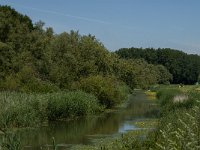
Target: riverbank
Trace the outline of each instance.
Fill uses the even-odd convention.
[[[49,120],[53,120],[65,118],[67,119],[79,116],[84,116],[94,114],[98,112],[103,111],[103,107],[100,106],[95,96],[79,91],[75,92],[66,92],[68,93],[63,92],[47,94],[30,94],[14,92],[1,92],[0,95],[1,104],[0,113],[0,128],[2,131],[7,130],[10,128],[33,127],[37,127],[41,126]]]
[[[162,86],[147,92],[145,97],[143,91],[138,91],[134,95],[129,96],[129,100],[124,103],[123,107],[115,108],[115,111],[111,111],[87,117],[80,117],[80,119],[71,120],[66,122],[51,122],[50,126],[29,130],[31,129],[24,130],[23,132],[19,132],[21,139],[21,144],[30,147],[34,150],[40,147],[48,148],[44,145],[48,144],[52,145],[52,137],[54,137],[54,143],[58,150],[64,148],[62,147],[84,150],[99,150],[103,149],[108,150],[118,150],[145,149],[163,149],[174,148],[181,149],[182,144],[189,149],[192,147],[192,149],[198,148],[199,134],[200,129],[199,124],[200,105],[198,99],[200,99],[200,94],[198,90],[199,87],[192,86],[180,88],[176,86]],[[159,106],[160,108],[158,120],[154,118],[158,117],[158,110],[154,108]],[[13,140],[17,141],[15,136],[11,136]],[[156,91],[157,99],[151,98],[155,96]],[[144,100],[147,95],[149,100]],[[177,101],[177,97],[182,100]],[[36,142],[35,139],[39,139]]]
[[[79,118],[101,114],[104,112],[110,112],[114,106],[122,107],[121,103],[125,103],[128,94],[129,94],[126,86],[119,85],[115,90],[110,92],[108,91],[101,91],[98,96],[104,95],[106,100],[105,105],[101,103],[102,101],[92,94],[81,91],[68,91],[49,93],[44,94],[40,93],[33,93],[11,92],[0,92],[0,133],[3,138],[0,142],[0,145],[13,145],[21,142],[15,139],[18,138],[12,136],[20,130],[40,127],[47,126],[53,122],[51,121],[59,121],[63,120],[64,121],[75,120]],[[113,101],[116,95],[118,97],[117,102]],[[113,92],[119,92],[114,96],[112,96]]]
[[[157,88],[156,92],[157,94],[157,102],[160,106],[160,115],[159,120],[148,122],[141,122],[135,123],[144,127],[149,125],[153,125],[155,129],[153,130],[147,130],[131,131],[118,138],[113,140],[109,139],[104,140],[104,142],[97,144],[93,146],[81,146],[74,149],[85,150],[119,150],[146,149],[157,149],[161,150],[168,149],[199,149],[200,145],[199,140],[200,142],[200,124],[199,120],[200,106],[200,94],[198,90],[200,88],[196,86],[186,86],[182,88],[177,88],[177,86],[165,87]],[[177,96],[182,100],[177,101]],[[152,95],[153,94],[147,93],[148,94]],[[146,136],[144,137],[144,133]]]
[[[129,96],[129,100],[119,107],[115,108],[114,111],[105,112],[98,115],[90,115],[87,117],[80,117],[76,119],[67,121],[57,121],[52,122],[47,126],[36,128],[31,129],[27,128],[16,133],[20,137],[21,145],[31,147],[32,150],[35,150],[41,147],[46,148],[45,144],[52,145],[52,138],[53,136],[58,149],[62,149],[64,147],[70,147],[79,144],[86,144],[98,143],[98,139],[105,138],[113,138],[120,137],[123,132],[124,136],[126,131],[137,129],[135,128],[140,128],[138,123],[144,120],[154,117],[154,112],[152,111],[155,107],[151,101],[146,101],[144,93],[142,91],[138,91],[136,94]]]

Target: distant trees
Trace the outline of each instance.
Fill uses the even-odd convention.
[[[156,67],[158,74],[159,78],[158,76],[158,83],[161,84],[169,84],[171,80],[172,82],[173,78],[172,74],[166,69],[167,68],[162,65],[157,65]]]
[[[167,48],[161,49],[145,48],[147,49],[139,48],[124,48],[117,51],[115,52],[121,57],[119,58],[132,59],[143,59],[147,61],[149,63],[157,65],[163,65],[173,76],[173,78],[172,83],[176,83],[193,84],[198,81],[197,80],[198,76],[200,72],[200,56],[196,55],[190,55],[180,51]]]

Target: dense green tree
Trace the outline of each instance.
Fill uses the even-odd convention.
[[[114,56],[113,69],[114,72],[117,77],[124,82],[131,88],[133,89],[136,88],[137,84],[136,86],[136,80],[135,82],[136,76],[136,71],[133,64],[132,65],[132,61],[127,60],[123,59],[120,59],[116,56]]]
[[[10,70],[12,67],[12,57],[14,57],[14,52],[11,47],[4,43],[0,42],[0,80],[1,80],[12,70]]]
[[[33,91],[39,91],[48,92],[55,91],[59,88],[63,90],[67,89],[69,90],[74,88],[73,85],[83,80],[87,80],[91,79],[91,82],[101,79],[106,82],[106,78],[111,83],[116,83],[109,77],[112,77],[118,80],[118,82],[124,82],[131,88],[147,88],[150,84],[163,83],[171,79],[165,68],[150,64],[147,63],[148,61],[153,62],[157,60],[157,52],[152,49],[148,49],[145,53],[145,59],[142,52],[138,53],[137,59],[130,60],[122,59],[117,55],[108,51],[101,42],[97,40],[95,36],[90,35],[80,35],[78,31],[63,32],[59,34],[54,34],[53,28],[44,28],[44,23],[40,21],[33,24],[29,17],[22,15],[11,8],[7,6],[0,6],[0,84],[0,89],[20,91],[28,92]],[[98,86],[105,84],[104,82],[97,82]],[[153,50],[155,53],[149,53]],[[127,56],[132,53],[128,52]],[[112,89],[112,86],[107,86]],[[188,75],[189,71],[185,74]]]
[[[130,59],[142,59],[146,60],[149,63],[157,65],[158,64],[165,66],[173,76],[173,78],[172,83],[176,83],[193,84],[197,82],[197,78],[200,71],[200,56],[196,55],[187,54],[181,51],[180,51],[167,48],[160,49],[162,48],[157,49],[149,48],[144,49],[142,48],[135,48],[131,47],[133,48],[124,48],[117,51],[116,52],[121,58]]]
[[[161,84],[169,84],[169,82],[173,80],[172,73],[171,75],[167,69],[165,69],[167,68],[162,65],[157,65],[156,68],[159,76],[158,83]]]

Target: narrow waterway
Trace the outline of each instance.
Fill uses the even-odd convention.
[[[58,148],[58,150],[66,149],[66,147],[70,148],[72,146],[78,144],[92,144],[98,139],[106,137],[113,137],[125,132],[132,130],[136,130],[140,129],[134,126],[134,122],[139,120],[155,118],[157,117],[157,107],[153,100],[149,100],[142,91],[137,91],[129,97],[129,101],[126,107],[117,109],[113,111],[108,113],[104,113],[100,115],[83,118],[75,119],[77,120],[51,122],[48,126],[34,129],[30,129],[24,130],[19,132],[21,139],[22,143],[26,150],[36,150],[44,148],[52,145],[52,138],[54,138]]]

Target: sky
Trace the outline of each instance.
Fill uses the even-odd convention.
[[[111,51],[117,50],[121,48],[137,47],[170,48],[181,50],[188,53],[200,54],[200,0],[0,0],[0,5],[8,5],[23,14],[27,15],[32,19],[34,23],[41,20],[45,23],[45,27],[53,27],[54,31],[58,34],[65,31],[68,32],[71,30],[79,31],[80,34],[93,34],[99,41],[103,43],[106,48]]]

